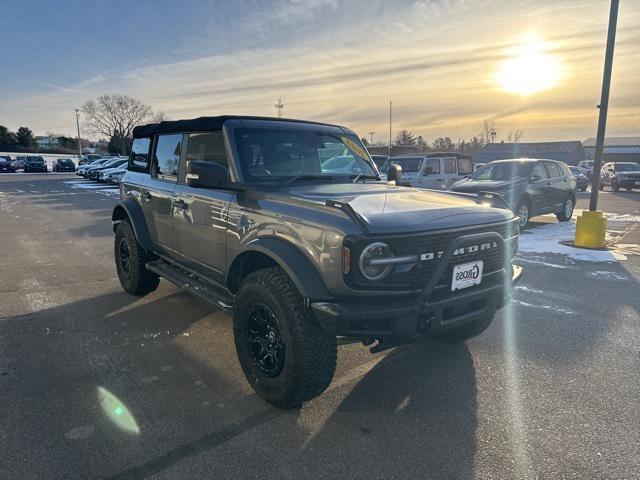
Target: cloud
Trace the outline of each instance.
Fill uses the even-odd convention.
[[[223,9],[218,16],[207,16],[192,38],[179,48],[189,48],[184,60],[155,64],[146,58],[100,72],[90,79],[70,85],[52,84],[43,74],[40,91],[0,100],[0,117],[12,127],[29,124],[39,133],[49,130],[72,132],[73,125],[72,110],[91,97],[112,91],[133,95],[176,118],[232,113],[273,115],[275,99],[282,96],[287,116],[342,123],[362,132],[387,130],[388,100],[394,99],[396,128],[408,128],[428,138],[443,135],[454,137],[476,135],[484,119],[495,121],[501,131],[522,128],[545,140],[564,135],[555,122],[560,118],[575,122],[581,137],[592,136],[590,121],[599,90],[606,19],[593,16],[602,9],[598,2],[537,2],[533,9],[530,2],[466,1],[408,1],[402,4],[388,2],[321,0],[280,0],[266,6],[259,2],[242,2],[237,15]],[[565,83],[534,98],[525,99],[500,92],[492,80],[492,73],[523,35],[523,23],[547,41],[549,52],[559,56],[568,67]],[[637,60],[640,18],[630,14],[619,32],[612,99],[619,111],[612,110],[609,131],[627,131],[637,118],[631,110],[640,108],[634,81],[640,73]],[[563,127],[573,135],[573,126]]]

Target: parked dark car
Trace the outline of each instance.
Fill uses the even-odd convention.
[[[71,159],[65,158],[60,158],[62,159],[57,159],[54,163],[52,168],[54,172],[75,172],[75,165]]]
[[[86,177],[94,180],[98,180],[98,176],[100,171],[121,166],[127,163],[127,158],[121,159],[123,158],[117,158],[105,163],[101,165],[94,167],[89,167],[86,172]]]
[[[48,170],[47,165],[43,157],[39,156],[28,156],[25,162],[24,171],[27,172],[47,172]]]
[[[579,167],[570,166],[572,167],[568,167],[576,180],[576,189],[582,191],[586,191],[589,184],[588,171]]]
[[[0,172],[8,172],[15,173],[16,169],[10,156],[0,156]]]
[[[601,172],[601,177],[599,187],[602,190],[606,186],[610,186],[611,190],[616,192],[623,188],[629,191],[635,188],[640,190],[640,164],[633,162],[610,162],[603,165]]]
[[[382,180],[357,134],[345,127],[294,120],[228,116],[164,122],[134,128],[131,158],[121,186],[122,199],[112,213],[115,264],[122,288],[133,295],[144,295],[156,290],[161,276],[216,307],[233,314],[233,329],[237,355],[248,382],[261,397],[279,407],[293,408],[322,393],[330,383],[336,367],[337,340],[360,341],[377,352],[427,336],[447,343],[464,341],[480,334],[489,326],[496,312],[508,302],[513,284],[521,277],[522,269],[512,263],[518,247],[518,218],[507,208],[490,207],[486,198],[396,186],[400,167],[392,165],[386,174],[391,181]],[[339,151],[344,167],[330,163],[331,173],[325,170],[325,157]]]
[[[18,156],[13,160],[13,165],[16,171],[24,168],[25,163],[27,158],[26,156]]]
[[[519,217],[519,225],[523,228],[528,224],[531,217],[544,214],[555,213],[559,221],[567,221],[571,219],[576,201],[576,181],[565,163],[546,159],[519,159],[494,161],[477,170],[468,178],[455,183],[450,190],[467,193],[492,192],[499,194]]]

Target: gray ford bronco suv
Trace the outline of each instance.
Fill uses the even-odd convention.
[[[121,200],[112,212],[117,273],[125,291],[140,296],[156,290],[161,276],[218,308],[232,313],[236,351],[246,378],[259,395],[279,408],[293,408],[325,391],[334,376],[338,343],[360,342],[377,352],[427,336],[449,342],[462,341],[478,335],[489,326],[497,310],[505,305],[522,270],[512,263],[518,247],[519,223],[510,209],[491,207],[492,195],[458,194],[399,186],[401,167],[392,167],[385,182],[355,133],[344,127],[304,121],[252,117],[223,116],[164,122],[135,128],[128,170],[120,186]]]

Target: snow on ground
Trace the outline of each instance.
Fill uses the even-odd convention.
[[[621,260],[626,260],[630,250],[617,245],[612,245],[606,250],[593,250],[577,248],[565,243],[574,241],[576,224],[574,220],[567,222],[550,223],[531,227],[521,232],[519,252],[529,254],[560,254],[573,261],[602,262],[613,262]],[[607,241],[613,240],[622,236],[635,225],[640,222],[640,216],[603,213],[608,222],[608,227],[616,227],[607,231]],[[536,261],[536,257],[529,257],[532,261]]]
[[[119,189],[109,184],[103,184],[94,182],[89,180],[81,179],[77,179],[75,180],[71,180],[63,182],[68,185],[73,189],[77,189],[90,190],[100,194],[111,196],[119,196]]]

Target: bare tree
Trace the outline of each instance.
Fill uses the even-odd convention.
[[[493,136],[495,136],[495,127],[493,123],[486,120],[484,120],[482,130],[479,135],[481,139],[484,144],[492,143],[493,140]]]
[[[85,127],[91,134],[106,136],[120,153],[127,153],[129,140],[135,127],[152,119],[153,112],[151,107],[132,97],[120,94],[106,94],[88,101],[82,107],[82,111],[86,116]],[[163,117],[163,113],[159,112]]]
[[[509,132],[508,137],[507,139],[509,143],[518,143],[522,137],[523,135],[523,130],[519,129],[517,129],[517,130]]]

